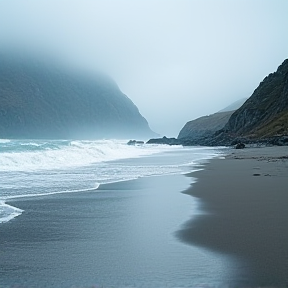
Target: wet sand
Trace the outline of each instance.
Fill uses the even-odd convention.
[[[181,243],[174,234],[193,212],[193,198],[180,192],[188,188],[191,180],[183,175],[168,175],[159,177],[146,177],[134,180],[102,185],[96,191],[76,193],[68,193],[10,200],[8,203],[24,210],[23,214],[0,226],[0,288],[108,288],[145,288],[204,287],[199,285],[205,283],[207,287],[224,287],[236,270],[231,271],[230,259],[215,253],[204,252],[201,248]]]
[[[224,159],[215,159],[205,165],[205,169],[189,175],[197,178],[197,182],[184,192],[200,199],[202,213],[187,222],[177,234],[180,240],[193,245],[197,245],[206,249],[234,255],[241,260],[243,270],[248,276],[243,275],[243,286],[248,287],[288,287],[288,147],[267,147],[263,148],[249,148],[241,150],[234,150]]]
[[[191,173],[198,180],[185,193],[197,198],[198,200],[180,193],[191,183],[191,179],[182,175],[171,175],[159,177],[150,177],[124,182],[103,185],[93,192],[61,194],[12,200],[8,203],[24,210],[23,214],[0,226],[0,287],[42,288],[101,287],[280,287],[287,287],[288,279],[288,158],[288,148],[279,148],[266,148],[235,150],[223,160],[219,159],[211,160],[202,171]],[[190,216],[191,220],[182,225]]]

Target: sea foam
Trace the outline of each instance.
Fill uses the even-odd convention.
[[[4,223],[9,221],[14,218],[22,214],[23,210],[20,209],[16,207],[14,207],[5,203],[4,201],[0,201],[0,223]]]
[[[164,148],[157,145],[140,145],[132,146],[126,145],[126,141],[110,140],[86,141],[69,141],[65,140],[61,141],[29,141],[16,141],[2,142],[0,146],[1,148],[0,167],[1,171],[25,171],[57,169],[61,169],[67,167],[73,167],[89,165],[95,163],[131,158],[135,158],[156,153],[163,151]]]
[[[218,153],[213,148],[158,145],[137,145],[133,146],[127,145],[127,141],[111,140],[83,141],[77,140],[0,140],[0,178],[1,182],[0,199],[0,222],[7,222],[23,213],[21,209],[11,206],[9,200],[25,197],[34,197],[65,193],[88,192],[97,192],[97,188],[103,184],[130,180],[145,177],[187,173],[195,169],[199,160],[214,158]]]

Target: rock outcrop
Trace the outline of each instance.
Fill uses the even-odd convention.
[[[91,139],[104,138],[120,138],[143,137],[147,138],[156,135],[150,129],[146,120],[139,112],[137,108],[129,98],[121,92],[116,83],[109,78],[100,74],[91,76],[63,70],[46,63],[41,63],[33,59],[8,58],[6,54],[5,57],[0,57],[0,138],[87,138]]]
[[[182,141],[179,140],[175,138],[168,138],[165,136],[161,138],[154,138],[153,140],[153,138],[147,141],[146,144],[156,144],[173,145],[181,145],[183,144]]]
[[[138,140],[129,140],[127,143],[127,145],[134,145],[132,146],[139,145],[143,145],[144,143],[144,141]]]

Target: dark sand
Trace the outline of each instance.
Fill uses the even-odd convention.
[[[8,222],[0,225],[0,288],[124,288],[147,287],[152,288],[197,287],[197,284],[208,283],[212,287],[221,287],[235,274],[226,268],[230,260],[215,253],[204,252],[200,248],[180,243],[174,234],[193,212],[194,202],[192,198],[179,192],[189,187],[190,179],[182,175],[169,175],[158,177],[146,177],[134,180],[103,185],[93,192],[66,193],[47,196],[15,199],[8,203],[24,210],[23,214]]]
[[[183,241],[190,244],[200,246],[212,250],[233,255],[241,259],[243,267],[250,276],[249,281],[243,281],[243,285],[247,287],[288,287],[288,147],[267,147],[265,148],[250,148],[242,150],[233,150],[231,154],[224,159],[215,159],[205,166],[205,170],[194,172],[190,175],[199,179],[186,193],[201,199],[202,204],[201,208],[204,213],[194,217],[184,225],[182,230],[176,234]]]
[[[10,200],[10,204],[25,210],[22,215],[0,226],[0,287],[35,288],[125,287],[288,287],[288,170],[287,147],[282,147],[236,150],[224,160],[216,159],[207,164],[204,170],[190,174],[199,179],[186,193],[200,198],[202,214],[191,208],[192,219],[183,225],[183,229],[175,234],[180,240],[190,245],[183,245],[171,236],[186,219],[185,214],[179,215],[179,211],[187,211],[190,198],[180,194],[187,186],[190,179],[180,175],[173,175],[162,177],[151,177],[101,186],[95,193],[74,193]],[[237,272],[229,259],[237,259]],[[178,196],[184,197],[183,201],[178,202]],[[195,248],[196,244],[205,250]],[[208,253],[205,249],[218,253]]]

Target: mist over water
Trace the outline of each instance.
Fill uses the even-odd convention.
[[[267,0],[237,0],[233,1],[213,0],[198,1],[194,0],[162,1],[127,0],[115,1],[85,0],[33,0],[27,1],[16,0],[12,1],[0,1],[0,32],[1,48],[8,50],[26,51],[33,55],[46,54],[60,62],[69,63],[69,68],[93,71],[98,70],[105,71],[116,81],[120,88],[137,106],[142,114],[148,121],[152,130],[163,135],[175,137],[186,122],[205,115],[215,113],[239,99],[249,97],[264,77],[273,71],[287,58],[288,40],[284,36],[288,25],[287,14],[288,5],[286,0],[271,1]]]

